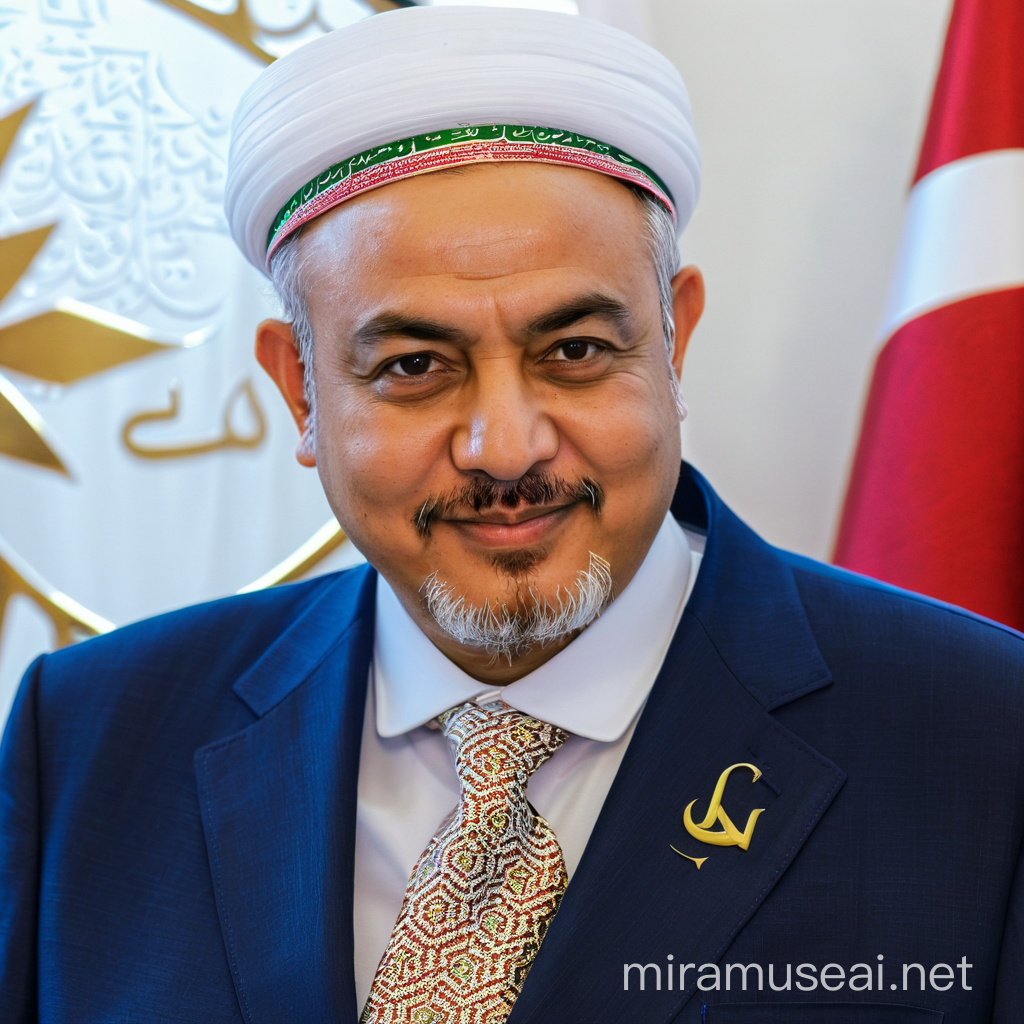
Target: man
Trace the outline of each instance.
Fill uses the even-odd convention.
[[[522,11],[430,7],[390,13],[321,39],[271,66],[246,94],[235,121],[226,209],[239,246],[276,281],[289,318],[260,325],[256,350],[300,426],[299,461],[316,466],[336,516],[371,564],[335,576],[178,612],[40,659],[26,675],[0,755],[0,1014],[8,1021],[327,1021],[434,1024],[549,1022],[1010,1022],[1024,1020],[1024,895],[1019,865],[1024,809],[1024,643],[1018,634],[960,611],[772,549],[747,529],[679,455],[679,372],[704,299],[698,270],[678,267],[676,240],[697,201],[700,162],[683,84],[666,60],[629,37],[579,19]]]

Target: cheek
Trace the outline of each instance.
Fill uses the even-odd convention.
[[[393,532],[397,520],[410,520],[418,503],[430,489],[430,482],[449,461],[449,431],[439,417],[423,413],[416,414],[358,399],[348,399],[336,393],[318,404],[317,441],[317,462],[324,489],[339,521],[355,538],[357,534],[391,533],[394,541],[400,540]]]
[[[615,381],[591,402],[566,403],[559,416],[559,427],[565,444],[575,449],[582,461],[593,468],[594,474],[606,487],[637,485],[648,478],[664,473],[664,465],[678,463],[679,435],[678,420],[667,384],[663,396],[648,378],[631,377]]]

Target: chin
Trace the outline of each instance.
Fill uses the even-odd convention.
[[[442,632],[463,647],[481,649],[494,656],[511,660],[537,647],[545,647],[568,640],[596,619],[612,599],[613,592],[610,562],[591,552],[587,565],[551,588],[535,587],[518,579],[510,580],[503,594],[482,594],[479,599],[459,589],[458,585],[436,571],[425,580],[419,592],[425,610]]]

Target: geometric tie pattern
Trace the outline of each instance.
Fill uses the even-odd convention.
[[[562,851],[549,824],[527,803],[526,788],[529,777],[568,737],[564,731],[520,713],[499,700],[482,705],[468,702],[440,715],[438,720],[451,745],[461,789],[459,805],[443,822],[413,870],[391,939],[379,966],[361,1020],[365,1024],[502,1024],[511,1012],[568,882]]]

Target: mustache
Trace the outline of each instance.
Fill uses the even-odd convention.
[[[433,523],[440,519],[471,510],[478,513],[483,510],[498,507],[510,509],[542,505],[564,505],[582,503],[589,505],[595,515],[599,515],[604,504],[604,490],[598,482],[588,477],[572,481],[544,473],[529,473],[514,481],[499,481],[489,477],[473,478],[463,486],[446,494],[428,497],[413,516],[413,524],[422,537],[429,536]]]

